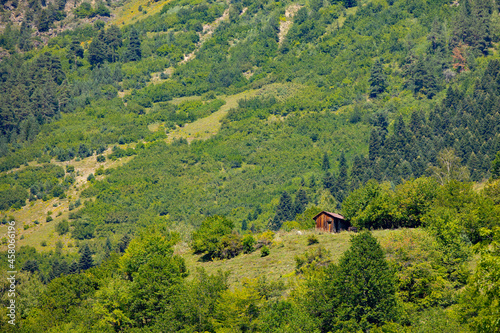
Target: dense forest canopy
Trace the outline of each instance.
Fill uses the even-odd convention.
[[[13,219],[18,226],[19,310],[15,332],[123,331],[128,332],[348,332],[453,331],[498,332],[500,259],[497,247],[500,230],[500,3],[496,0],[400,0],[220,1],[192,0],[107,2],[15,0],[0,3],[0,206],[3,231]],[[307,249],[295,258],[296,265],[276,279],[266,278],[266,271],[236,287],[229,274],[190,267],[246,258],[263,262],[281,251],[295,230],[307,230],[299,242]],[[312,217],[322,210],[339,212],[362,232],[345,242],[344,253],[333,253],[324,247],[345,238],[314,233]],[[2,332],[14,329],[5,320],[4,306],[0,311]]]

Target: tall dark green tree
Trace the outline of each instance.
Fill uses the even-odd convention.
[[[328,171],[330,168],[330,164],[328,154],[325,152],[323,156],[322,167],[322,168],[324,171]]]
[[[89,63],[93,66],[97,66],[103,64],[107,57],[107,46],[104,40],[104,34],[102,30],[98,36],[93,39],[89,46],[88,53],[88,57]]]
[[[370,232],[366,231],[351,238],[351,246],[342,256],[337,266],[329,266],[324,282],[328,281],[326,296],[328,300],[324,311],[320,314],[322,321],[321,329],[323,332],[356,330],[368,331],[372,328],[389,322],[398,320],[398,309],[396,297],[395,273],[386,260],[382,249],[376,238]]]
[[[107,45],[108,49],[107,55],[108,61],[113,62],[117,61],[119,57],[117,52],[118,48],[122,46],[122,34],[120,29],[115,25],[111,25],[106,31],[104,36],[104,40]]]
[[[94,263],[92,258],[92,254],[88,245],[87,244],[82,248],[81,255],[79,261],[79,268],[82,270],[86,270],[94,266]]]
[[[369,140],[369,157],[370,161],[375,161],[379,156],[380,152],[382,148],[382,144],[378,129],[372,129]]]
[[[281,196],[278,206],[277,206],[275,215],[273,219],[269,225],[269,228],[276,231],[280,229],[283,223],[284,222],[292,220],[294,218],[293,213],[292,199],[288,192],[284,191]]]
[[[129,40],[129,44],[125,52],[125,61],[138,61],[141,59],[142,55],[141,46],[141,42],[139,38],[139,34],[135,28],[132,28],[130,32]]]
[[[369,80],[370,86],[370,97],[375,98],[386,90],[387,86],[387,81],[386,83],[387,78],[383,71],[383,66],[380,60],[376,60],[372,68],[371,73]]]
[[[348,191],[348,166],[345,157],[344,153],[342,151],[339,161],[339,173],[334,186],[330,190],[333,195],[337,201],[342,202],[344,199]]]
[[[305,208],[309,201],[306,193],[304,189],[299,189],[296,195],[293,207],[294,209],[294,217],[298,214],[302,214],[304,212]]]
[[[345,7],[348,8],[354,7],[358,5],[358,1],[356,0],[344,0],[343,2]]]
[[[491,174],[493,179],[497,179],[500,178],[500,151],[498,152],[497,153],[495,159],[492,161],[491,166]]]

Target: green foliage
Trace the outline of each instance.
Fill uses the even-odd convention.
[[[375,181],[371,180],[362,187],[352,192],[343,203],[342,210],[343,215],[355,225],[360,228],[384,228],[405,227],[414,227],[422,225],[422,218],[429,210],[431,206],[431,202],[437,198],[437,184],[432,178],[417,178],[419,179],[407,181],[399,185],[393,190],[386,184],[379,184]]]
[[[69,224],[67,220],[62,220],[57,224],[55,228],[57,233],[60,235],[63,235],[69,232]]]
[[[383,70],[383,66],[379,59],[374,64],[372,68],[369,81],[370,83],[370,97],[375,98],[380,94],[384,92],[387,86],[385,73],[384,75]]]
[[[88,245],[86,244],[81,251],[81,254],[79,262],[79,266],[80,270],[86,270],[94,266],[93,257],[92,259],[92,254]]]
[[[254,246],[256,242],[255,238],[250,234],[246,235],[245,235],[242,240],[242,244],[244,253],[250,253],[254,251]]]
[[[500,151],[498,152],[497,153],[495,158],[492,162],[491,167],[491,172],[490,170],[493,179],[497,179],[500,178]]]
[[[323,313],[321,314],[322,322],[322,329],[326,331],[360,329],[365,330],[392,321],[397,321],[399,316],[397,303],[394,272],[384,257],[383,251],[376,239],[370,233],[365,231],[351,239],[351,247],[342,255],[338,266],[330,266],[325,277],[329,285],[326,292],[328,296]]]
[[[276,213],[272,221],[269,226],[270,229],[275,231],[280,229],[283,223],[284,222],[292,220],[294,216],[294,210],[292,204],[292,200],[289,194],[285,190],[281,195],[279,203],[276,209]]]
[[[195,253],[204,253],[209,258],[230,258],[238,253],[241,249],[241,240],[238,235],[231,234],[234,228],[234,223],[225,217],[219,216],[214,216],[208,218],[203,221],[199,229],[194,232],[193,231],[191,247]]]
[[[265,257],[269,255],[270,254],[270,250],[268,246],[266,245],[265,245],[261,248],[261,252],[260,256],[263,257]]]
[[[307,251],[301,255],[295,256],[295,261],[296,265],[295,270],[297,274],[308,273],[312,270],[316,270],[327,266],[331,261],[330,259],[331,253],[321,246],[318,246]],[[316,238],[316,243],[308,244],[309,245],[318,243]]]
[[[319,243],[319,241],[315,235],[311,235],[308,237],[307,244],[310,245],[311,245]]]

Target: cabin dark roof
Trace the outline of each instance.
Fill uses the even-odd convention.
[[[345,220],[345,217],[339,214],[325,211],[323,211],[321,212],[312,218],[315,220],[317,219],[317,217],[324,213],[329,216],[333,218],[337,218],[340,219]]]

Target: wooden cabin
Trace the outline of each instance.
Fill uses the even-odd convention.
[[[323,211],[318,214],[313,218],[316,223],[316,229],[319,230],[336,233],[346,230],[350,227],[350,223],[340,214]]]

